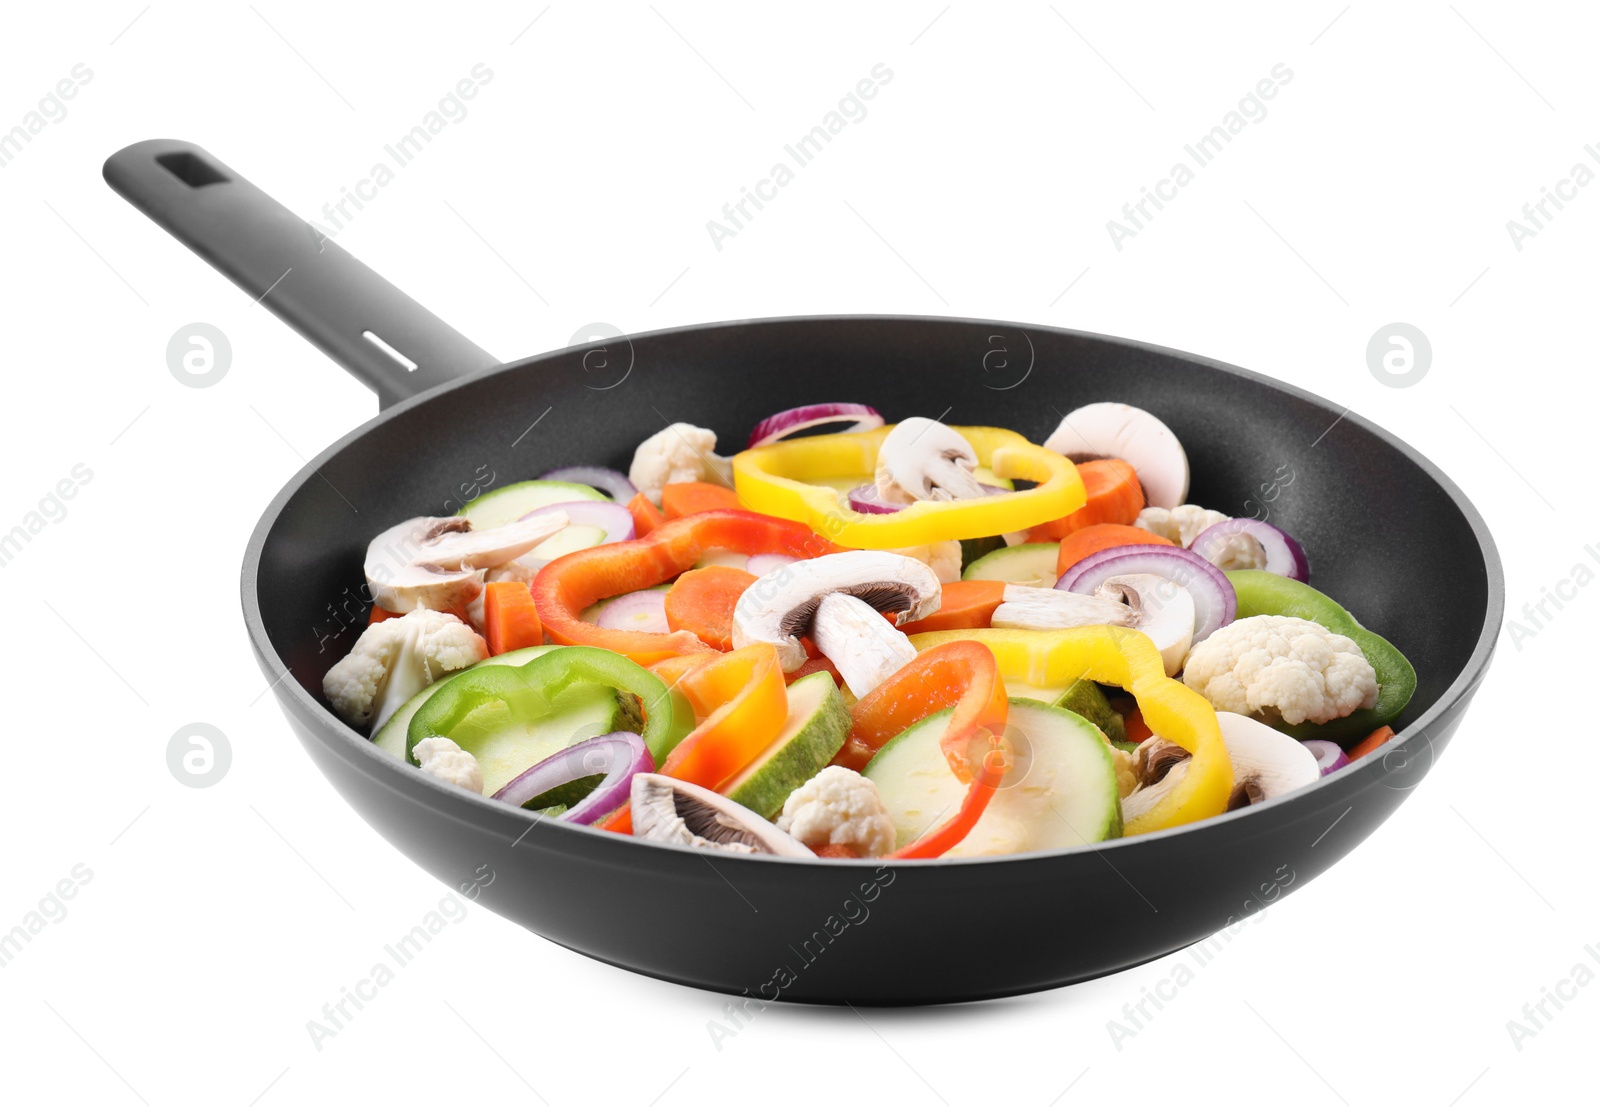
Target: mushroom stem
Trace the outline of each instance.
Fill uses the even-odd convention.
[[[858,697],[865,695],[915,659],[916,651],[907,636],[887,621],[867,603],[852,595],[835,593],[824,597],[818,605],[812,627],[812,638],[820,652],[834,663],[849,690]]]
[[[1003,603],[993,612],[991,623],[992,627],[1044,631],[1091,625],[1131,626],[1137,616],[1131,607],[1109,599],[1055,589],[1009,584],[1003,589]]]

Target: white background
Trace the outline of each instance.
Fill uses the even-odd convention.
[[[129,3],[11,6],[0,39],[0,132],[81,62],[94,77],[0,174],[7,399],[0,533],[82,462],[94,478],[0,575],[9,619],[0,932],[18,924],[78,862],[94,877],[0,974],[0,1101],[22,1109],[84,1099],[103,1109],[548,1104],[558,1107],[1120,1107],[1271,1105],[1487,1109],[1557,1102],[1588,1085],[1600,990],[1586,987],[1518,1050],[1506,1025],[1600,943],[1592,853],[1590,640],[1600,590],[1583,589],[1544,630],[1500,655],[1452,749],[1394,819],[1331,873],[1255,919],[1141,1033],[1117,1046],[1106,1025],[1184,956],[1093,983],[1002,1003],[869,1015],[808,1008],[771,1009],[718,1050],[706,1030],[725,1001],[627,974],[566,952],[474,906],[320,1052],[305,1026],[449,892],[370,832],[324,783],[289,734],[248,652],[236,595],[239,557],[260,509],[306,458],[375,412],[372,396],[111,193],[98,174],[104,156],[134,140],[167,135],[198,141],[302,215],[314,218],[480,61],[494,80],[340,235],[340,243],[503,359],[562,346],[592,320],[633,331],[724,318],[827,312],[947,313],[1075,326],[1202,352],[1307,387],[1392,429],[1452,474],[1487,516],[1502,548],[1512,615],[1592,556],[1594,242],[1600,187],[1586,188],[1519,252],[1505,226],[1600,141],[1592,74],[1595,19],[1576,5],[1384,4],[890,6],[482,5]],[[881,61],[893,82],[745,231],[715,250],[704,225]],[[1269,109],[1121,252],[1104,226],[1280,62],[1294,72]],[[1435,362],[1418,386],[1394,390],[1367,370],[1368,338],[1394,320],[1425,330]],[[232,368],[209,390],[179,384],[164,363],[169,336],[198,320],[232,338]],[[198,720],[230,739],[233,767],[213,789],[184,788],[167,770],[168,737]]]

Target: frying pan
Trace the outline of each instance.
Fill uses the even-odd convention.
[[[672,329],[500,364],[204,150],[181,141],[151,140],[115,153],[103,170],[114,190],[255,297],[378,394],[382,412],[308,463],[266,508],[243,556],[242,603],[252,648],[282,710],[320,771],[375,830],[440,880],[547,939],[611,964],[670,981],[763,1000],[884,1005],[966,1001],[1047,989],[1111,973],[1181,949],[1299,890],[1369,835],[1402,803],[1452,737],[1489,663],[1505,595],[1499,558],[1483,519],[1450,479],[1400,439],[1318,397],[1254,373],[1148,344],[1038,325],[946,318],[855,316],[747,320]],[[389,757],[335,718],[320,698],[321,678],[363,628],[362,554],[377,530],[411,516],[453,512],[488,472],[501,484],[579,462],[626,469],[635,445],[673,420],[712,427],[726,449],[769,413],[813,401],[862,400],[887,413],[1014,428],[1038,443],[1077,404],[1121,399],[1156,412],[1180,437],[1194,466],[1192,501],[1244,516],[1262,506],[1313,555],[1317,585],[1398,644],[1416,666],[1420,685],[1390,744],[1315,786],[1202,823],[1090,847],[978,860],[886,863],[757,859],[659,845],[548,820],[440,783]]]

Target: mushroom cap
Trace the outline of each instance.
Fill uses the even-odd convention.
[[[1234,788],[1229,803],[1230,810],[1277,797],[1320,780],[1321,772],[1316,756],[1296,739],[1254,719],[1230,712],[1218,711],[1217,716],[1234,774]]]
[[[564,512],[553,511],[487,530],[473,530],[468,519],[423,517],[406,520],[378,534],[369,545],[363,569],[376,606],[401,614],[420,608],[460,612],[482,592],[486,569],[506,563],[537,546],[570,524]]]
[[[814,852],[787,833],[754,812],[709,789],[655,773],[637,773],[630,785],[630,808],[634,834],[644,839],[702,849],[718,849],[747,854],[767,854],[789,857],[815,857]]]
[[[1161,653],[1167,676],[1176,676],[1181,670],[1192,643],[1196,620],[1195,604],[1190,592],[1176,582],[1157,575],[1141,573],[1110,577],[1095,592],[1096,597],[1124,604],[1135,612],[1129,625],[1150,637]]]
[[[886,551],[864,550],[830,554],[781,566],[760,577],[743,592],[734,613],[732,642],[736,648],[758,643],[775,645],[785,672],[802,666],[807,656],[799,641],[812,627],[821,599],[837,592],[857,597],[879,613],[895,613],[896,626],[925,617],[938,609],[943,592],[936,573],[923,561]]]
[[[1064,416],[1058,427],[1044,443],[1044,447],[1078,463],[1096,459],[1117,458],[1134,467],[1149,505],[1168,509],[1180,505],[1187,495],[1190,475],[1189,462],[1181,444],[1170,428],[1149,412],[1124,403],[1102,402],[1083,406]]]
[[[988,494],[973,475],[979,460],[971,444],[955,430],[937,421],[921,417],[910,417],[894,426],[880,445],[875,476],[880,498],[890,502],[907,502],[914,499],[945,500],[981,497]]]

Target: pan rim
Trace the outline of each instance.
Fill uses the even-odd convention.
[[[246,628],[257,659],[273,688],[290,678],[290,694],[274,693],[286,714],[295,715],[309,730],[332,729],[341,740],[336,752],[374,777],[397,773],[438,795],[429,800],[419,795],[416,802],[491,834],[490,822],[526,815],[518,808],[440,782],[394,760],[340,720],[292,677],[266,630],[257,590],[261,559],[268,537],[291,498],[333,458],[387,420],[469,384],[586,348],[579,344],[483,369],[419,393],[375,415],[319,452],[285,483],[263,511],[247,543],[241,574],[241,595]],[[1491,532],[1477,507],[1445,472],[1406,441],[1347,407],[1341,417],[1398,450],[1443,490],[1466,521],[1478,545],[1486,577],[1486,607],[1483,623],[1467,661],[1448,688],[1412,722],[1366,758],[1314,783],[1275,799],[1180,826],[1081,846],[966,859],[894,860],[894,868],[939,869],[1018,864],[1091,853],[1102,855],[1231,823],[1257,822],[1281,809],[1298,807],[1314,793],[1375,767],[1418,735],[1429,743],[1428,730],[1447,712],[1474,693],[1490,664],[1504,614],[1505,592],[1503,566]],[[638,340],[759,325],[865,322],[966,326],[1039,331],[1185,361],[1263,385],[1334,414],[1340,408],[1319,395],[1271,376],[1186,351],[1135,339],[1050,325],[955,316],[863,313],[760,317],[674,326],[626,336]],[[644,855],[666,852],[699,856],[694,849],[653,843],[598,829],[535,823],[560,838],[601,838]],[[885,859],[827,859],[829,867],[879,868]],[[813,867],[814,860],[774,858],[762,864]],[[1323,792],[1330,806],[1335,794]]]

